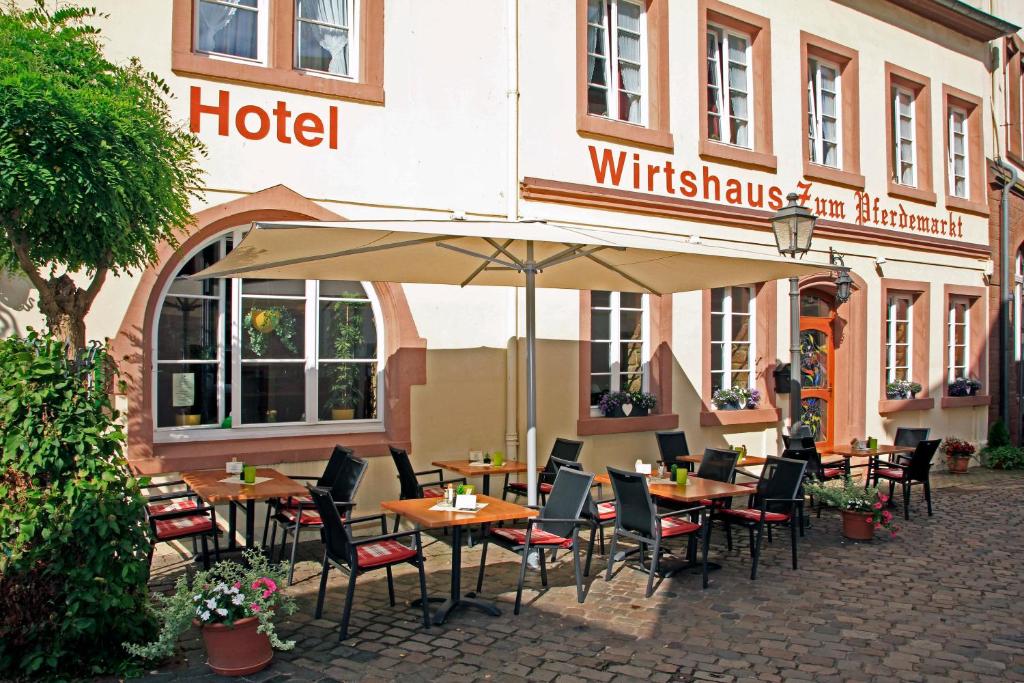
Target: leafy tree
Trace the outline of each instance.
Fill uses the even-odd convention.
[[[171,93],[160,77],[144,71],[137,59],[120,66],[104,57],[98,29],[87,23],[98,15],[94,9],[66,5],[50,14],[39,0],[35,8],[23,10],[10,5],[0,12],[0,267],[22,270],[39,291],[39,306],[51,331],[78,349],[85,346],[85,319],[107,276],[153,264],[160,242],[175,244],[175,232],[190,223],[190,202],[202,177],[196,156],[206,153],[197,138],[172,120],[165,99]]]
[[[146,640],[154,630],[147,597],[149,533],[144,514],[145,501],[123,454],[124,434],[110,405],[101,370],[107,366],[102,352],[96,365],[83,367],[66,358],[61,341],[32,332],[27,339],[11,338],[0,340],[0,640],[0,680],[30,675],[68,678],[129,670],[121,642]]]

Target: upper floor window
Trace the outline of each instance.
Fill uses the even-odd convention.
[[[969,197],[968,186],[968,179],[967,112],[960,107],[950,106],[948,110],[948,131],[949,137],[947,151],[948,176],[950,193],[955,197],[965,198]]]
[[[266,58],[267,12],[265,0],[196,0],[196,49],[201,52],[263,62]]]
[[[637,293],[593,291],[591,295],[591,318],[590,341],[591,350],[590,397],[591,406],[596,407],[605,393],[621,391],[628,392],[648,390],[648,370],[650,329],[648,296]],[[592,414],[599,415],[595,407]]]
[[[750,91],[751,40],[748,35],[709,24],[707,32],[707,96],[708,137],[713,140],[748,148],[752,147],[750,130],[753,117],[753,102]]]
[[[296,64],[298,68],[351,78],[358,71],[354,63],[358,55],[355,23],[355,0],[298,0],[296,16]]]
[[[886,382],[892,382],[903,380],[912,381],[914,376],[912,365],[912,338],[911,329],[913,317],[913,301],[909,295],[892,294],[888,296],[886,322]]]
[[[885,91],[886,95],[885,128],[888,143],[887,164],[889,176],[887,183],[889,196],[935,205],[937,199],[933,184],[933,168],[930,78],[887,62],[885,66]]]
[[[839,67],[812,57],[808,62],[808,81],[807,85],[808,103],[808,116],[809,158],[812,162],[836,168],[840,167],[842,158],[840,147],[841,136],[840,106],[840,72]]]
[[[711,394],[720,389],[738,387],[755,389],[754,340],[755,320],[755,289],[750,286],[736,286],[711,289]]]
[[[893,165],[896,183],[911,186],[916,186],[917,171],[915,141],[916,136],[915,125],[915,99],[913,93],[908,89],[896,86],[892,88],[891,93],[893,103],[892,108],[894,115],[893,142]]]
[[[587,0],[587,65],[588,113],[637,124],[645,125],[646,92],[646,15],[644,3],[632,0]]]

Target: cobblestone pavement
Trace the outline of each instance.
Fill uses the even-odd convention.
[[[293,592],[299,597],[300,611],[280,626],[283,635],[298,641],[294,651],[276,653],[273,665],[248,680],[435,681],[796,681],[1024,681],[1024,475],[977,470],[965,477],[936,476],[935,517],[928,518],[916,491],[909,523],[901,520],[899,536],[859,544],[842,539],[836,512],[826,510],[802,539],[799,571],[790,570],[787,537],[766,545],[756,582],[749,581],[749,555],[742,541],[729,553],[720,532],[712,540],[712,556],[724,565],[702,592],[698,576],[686,575],[661,581],[651,599],[643,599],[644,575],[627,567],[605,583],[597,557],[586,604],[576,604],[570,561],[549,572],[550,588],[541,593],[538,573],[529,572],[522,615],[511,615],[518,557],[495,547],[489,555],[484,595],[499,600],[504,614],[496,619],[474,611],[457,611],[446,625],[424,630],[408,601],[417,595],[415,572],[407,565],[396,572],[397,607],[389,607],[383,571],[368,574],[358,581],[350,639],[338,644],[337,629],[344,601],[343,578],[332,570],[324,619],[314,620],[318,542],[304,546]],[[148,680],[216,680],[206,667],[198,632],[183,636],[179,658],[150,673]],[[428,546],[428,589],[441,596],[448,586],[450,549],[440,534]],[[155,566],[153,589],[165,589],[184,565],[165,556]],[[479,562],[479,547],[465,551],[463,586],[468,590]]]

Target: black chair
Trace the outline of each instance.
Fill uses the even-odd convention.
[[[202,558],[204,570],[210,568],[208,538],[213,540],[215,556],[219,561],[219,543],[218,539],[220,528],[217,522],[215,509],[201,501],[197,494],[187,489],[177,491],[148,494],[144,494],[147,490],[185,485],[184,481],[177,480],[163,483],[140,486],[146,500],[145,513],[146,519],[151,531],[151,545],[149,555],[150,565],[156,543],[192,538],[193,555],[199,554],[195,539],[199,538],[202,546]]]
[[[304,503],[300,500],[295,507],[283,507],[273,517],[274,526],[271,535],[271,553],[275,544],[278,527],[283,531],[278,559],[283,558],[287,542],[288,533],[292,533],[292,544],[287,585],[292,583],[300,533],[306,529],[320,529],[323,524],[323,519],[315,506]],[[335,447],[346,452],[334,474],[333,482],[326,482],[319,488],[328,488],[337,504],[346,508],[348,515],[355,506],[355,497],[368,465],[367,461],[353,456],[351,450],[339,446]]]
[[[809,447],[785,449],[781,457],[787,459],[806,461],[805,478],[820,481],[828,481],[844,477],[848,474],[844,462],[830,463],[823,463],[817,448],[813,444]]]
[[[599,533],[600,545],[600,551],[603,555],[605,551],[604,529],[614,525],[616,514],[614,498],[603,500],[594,500],[591,489],[580,515],[591,524],[591,531],[588,543],[587,560],[583,574],[589,577],[595,542]],[[566,461],[560,459],[552,458],[558,468],[566,468],[583,473],[582,463]],[[551,551],[553,556],[555,551]]]
[[[667,431],[665,432],[656,432],[655,434],[662,462],[665,464],[666,469],[670,471],[673,464],[687,467],[688,470],[692,470],[691,463],[679,463],[677,459],[690,454],[687,443],[684,431]]]
[[[928,515],[933,516],[930,483],[930,472],[932,460],[940,444],[940,439],[934,440],[923,440],[918,443],[914,452],[906,460],[900,459],[895,462],[879,460],[874,470],[873,482],[877,486],[880,479],[888,480],[889,484],[889,494],[891,499],[897,483],[901,483],[905,518],[909,521],[909,500],[911,487],[916,484],[922,484],[927,505]]]
[[[728,449],[705,448],[705,451],[696,473],[697,478],[711,479],[722,482],[731,482],[734,478],[738,455],[735,451]]]
[[[920,442],[928,439],[930,432],[930,428],[910,428],[898,427],[893,442],[895,446],[917,447]]]
[[[529,519],[525,528],[506,527],[495,529],[484,535],[477,586],[477,593],[482,591],[487,552],[489,544],[495,544],[522,555],[514,611],[515,615],[520,613],[522,594],[528,557],[532,548],[537,548],[539,557],[542,585],[547,588],[545,549],[572,549],[578,603],[583,603],[585,599],[581,570],[579,528],[588,522],[581,517],[581,512],[589,495],[594,475],[563,466],[558,471],[546,503],[541,509],[539,516]]]
[[[349,576],[345,606],[339,632],[339,642],[347,638],[357,576],[369,571],[382,568],[386,569],[390,605],[395,607],[395,600],[392,567],[402,563],[410,563],[418,569],[420,597],[424,628],[429,629],[430,625],[422,548],[419,530],[387,534],[386,516],[382,514],[354,518],[342,519],[341,508],[348,512],[348,502],[335,502],[329,488],[323,487],[313,487],[311,492],[318,514],[323,520],[321,535],[324,546],[324,555],[315,618],[322,618],[329,569],[331,564],[348,571]],[[356,524],[364,524],[378,519],[380,523],[380,536],[354,538],[350,528]],[[412,548],[398,541],[409,537],[413,542]]]
[[[459,478],[444,479],[442,469],[438,468],[416,472],[413,468],[407,451],[393,446],[388,446],[397,470],[400,487],[400,500],[427,498],[443,498],[445,486],[449,484],[466,484],[467,480],[463,477]],[[433,475],[438,479],[425,482],[419,481],[419,476]],[[400,523],[400,516],[396,514],[393,531],[397,531]]]
[[[307,476],[290,476],[289,478],[300,481],[314,481],[314,486],[331,486],[346,458],[351,457],[352,451],[337,444],[332,451],[323,472],[319,477]],[[267,538],[271,525],[272,518],[283,509],[296,509],[301,505],[309,510],[313,509],[312,497],[308,496],[291,497],[286,499],[272,499],[267,501],[267,512],[263,532],[262,546],[267,547]],[[273,549],[273,541],[269,547]]]
[[[776,526],[788,525],[791,531],[792,561],[793,570],[798,568],[797,543],[798,507],[803,501],[799,494],[807,464],[805,461],[769,457],[762,470],[752,505],[746,508],[725,508],[714,511],[714,519],[726,524],[728,547],[732,551],[731,525],[745,526],[748,530],[752,560],[751,579],[755,581],[764,529]]]
[[[809,435],[799,435],[795,437],[783,434],[782,437],[785,449],[796,448],[806,448],[815,447],[815,442],[813,437]]]
[[[669,539],[686,536],[688,541],[688,556],[692,556],[692,545],[695,541],[697,532],[702,532],[703,542],[702,562],[703,570],[702,586],[706,588],[708,584],[708,569],[707,558],[709,538],[709,528],[708,509],[701,505],[662,513],[658,513],[649,491],[646,475],[609,467],[608,470],[615,496],[617,509],[616,521],[610,547],[606,576],[606,582],[611,579],[619,536],[639,544],[640,567],[649,573],[645,597],[650,597],[653,592],[653,582],[660,565],[663,542]],[[651,546],[651,559],[649,568],[643,566],[645,549]],[[679,518],[684,516],[699,517],[699,522]]]
[[[583,447],[583,442],[566,439],[559,437],[554,442],[548,461],[538,477],[538,494],[542,504],[550,492],[557,472],[552,458],[573,462],[578,461]],[[517,497],[528,495],[527,481],[510,482],[510,476],[506,474],[503,489],[503,500],[510,493]]]

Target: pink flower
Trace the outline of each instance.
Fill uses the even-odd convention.
[[[883,511],[882,515],[883,521],[887,522],[891,521],[893,517],[892,513],[888,511]]]
[[[872,508],[876,510],[880,510],[882,508],[882,504],[881,502],[877,502],[872,505]]]
[[[251,611],[254,613],[258,613],[261,609],[259,605],[253,602],[250,606]]]
[[[883,503],[887,502],[889,500],[889,496],[888,495],[883,493],[879,493],[878,496],[878,500]]]
[[[236,581],[233,585],[234,588],[239,589],[241,588],[241,582]]]
[[[265,599],[269,598],[273,593],[274,592],[268,589],[263,591],[262,596]]]
[[[875,526],[875,530],[883,528],[881,523],[877,523]]]
[[[268,595],[274,593],[278,589],[276,582],[269,578],[265,577],[261,577],[253,582],[251,586],[254,589],[258,589],[262,586],[266,586],[264,597],[268,597]]]
[[[895,538],[897,535],[897,533],[895,529],[891,531],[891,538]]]

